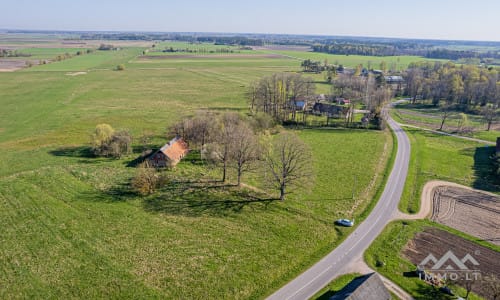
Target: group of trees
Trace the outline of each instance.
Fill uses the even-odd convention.
[[[124,130],[119,131],[115,131],[109,124],[98,124],[96,127],[94,132],[91,137],[92,150],[95,156],[99,156],[119,158],[123,155],[131,153],[132,149],[131,147],[132,141],[132,137],[128,131]]]
[[[28,53],[23,53],[16,50],[6,49],[0,49],[0,57],[29,57],[32,55]]]
[[[290,121],[297,122],[297,102],[302,101],[314,95],[315,89],[315,85],[312,79],[308,78],[296,73],[278,73],[264,77],[259,80],[252,83],[248,91],[247,96],[249,100],[250,109],[252,113],[257,113],[262,112],[269,115],[275,120],[280,123]]]
[[[480,67],[472,65],[456,65],[450,62],[446,63],[434,62],[411,63],[405,75],[407,87],[405,93],[412,98],[412,102],[417,102],[417,98],[426,99],[431,99],[435,105],[439,104],[441,100],[445,100],[448,105],[454,104],[464,111],[470,111],[487,105],[491,105],[496,108],[500,99],[500,86],[498,73],[495,69]]]
[[[191,118],[184,119],[172,126],[171,131],[189,143],[190,147],[199,149],[201,158],[211,164],[221,168],[222,175],[221,182],[227,182],[229,169],[233,169],[236,175],[237,185],[241,185],[244,174],[254,170],[265,168],[267,172],[258,172],[262,174],[271,174],[270,182],[279,190],[281,201],[285,198],[290,186],[296,184],[299,180],[311,174],[311,152],[307,145],[303,142],[293,133],[281,133],[276,137],[272,137],[268,134],[264,134],[266,127],[262,127],[263,124],[267,125],[272,124],[261,120],[247,120],[237,113],[225,113],[218,115],[208,112],[202,112]]]
[[[391,87],[386,85],[382,75],[375,76],[371,75],[365,76],[359,76],[347,74],[341,74],[334,79],[332,86],[332,98],[345,98],[350,100],[351,111],[353,111],[355,106],[358,104],[362,104],[371,113],[364,119],[367,121],[374,121],[379,128],[383,129],[385,125],[382,116],[382,106],[392,98],[393,94]],[[352,124],[353,113],[347,121],[347,128],[351,122]]]

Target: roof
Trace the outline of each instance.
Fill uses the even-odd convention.
[[[402,76],[385,76],[385,80],[387,81],[398,82],[403,82],[404,80]]]
[[[188,153],[189,149],[187,143],[181,138],[176,137],[163,146],[159,151],[160,152],[161,152],[171,160],[173,161],[177,161],[181,159]]]
[[[329,299],[332,300],[339,300],[343,299],[356,300],[363,300],[367,299],[374,300],[387,300],[391,299],[391,295],[387,289],[384,285],[380,277],[375,273],[368,274],[358,277],[353,280],[346,286],[336,294]]]

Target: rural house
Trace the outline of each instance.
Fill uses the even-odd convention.
[[[391,295],[383,283],[380,277],[376,273],[372,273],[362,276],[358,277],[354,279],[346,286],[329,299],[332,300],[338,300],[342,299],[357,300],[363,300],[367,299],[376,300],[387,300],[392,299]]]
[[[177,137],[170,141],[149,157],[149,161],[153,167],[172,167],[176,165],[189,151],[187,143],[181,138]]]

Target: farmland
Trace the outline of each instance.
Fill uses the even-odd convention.
[[[127,166],[139,155],[140,150],[119,160],[89,156],[89,137],[96,124],[107,123],[118,129],[129,129],[136,138],[145,132],[153,132],[153,145],[160,146],[166,141],[166,128],[183,117],[194,114],[198,109],[247,113],[244,92],[251,81],[276,72],[299,70],[297,61],[284,57],[265,57],[259,56],[191,59],[180,58],[141,60],[145,48],[136,46],[114,51],[100,51],[10,73],[0,73],[0,147],[3,157],[0,163],[0,226],[5,229],[0,233],[0,282],[5,283],[0,290],[0,298],[30,297],[41,298],[186,298],[237,299],[260,298],[273,291],[337,245],[351,229],[334,229],[332,219],[347,215],[357,218],[365,214],[383,178],[386,163],[392,151],[392,139],[390,133],[367,130],[302,130],[297,133],[312,147],[316,179],[311,191],[298,191],[285,201],[247,201],[253,198],[265,198],[260,192],[228,186],[200,192],[165,188],[148,197],[138,197],[127,188],[135,169]],[[212,179],[220,177],[219,171],[191,163],[190,157],[168,172],[171,177],[186,179]],[[246,182],[265,189],[262,182],[251,176]],[[113,71],[117,64],[125,65],[125,71]]]
[[[497,272],[498,266],[495,269],[499,248],[485,242],[477,242],[476,238],[464,234],[460,232],[426,220],[419,221],[395,221],[389,224],[384,231],[365,253],[365,259],[369,266],[405,289],[416,299],[452,299],[432,286],[419,279],[415,274],[416,266],[429,252],[434,254],[438,258],[448,250],[455,252],[458,256],[463,257],[463,252],[471,251],[473,256],[474,251],[479,250],[477,259],[481,259],[480,268],[486,274],[492,271]],[[430,239],[433,243],[425,242],[425,246],[420,245],[419,249],[415,251],[416,239],[429,234],[434,235]],[[458,286],[453,286],[454,292],[463,297],[466,293],[465,288]],[[475,285],[469,299],[482,299],[476,293],[480,293]]]
[[[462,188],[442,186],[436,190],[433,199],[433,210],[431,218],[434,221],[448,226],[482,239],[498,245],[500,244],[500,240],[496,235],[500,226],[499,216],[500,212],[499,198],[490,194],[469,190]]]

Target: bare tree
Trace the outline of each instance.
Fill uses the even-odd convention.
[[[441,115],[441,122],[439,130],[442,130],[444,125],[447,118],[452,115],[453,112],[452,111],[450,106],[446,104],[440,107]]]
[[[485,130],[489,131],[493,122],[498,118],[498,110],[491,105],[486,105],[481,111],[482,116],[483,114],[484,119],[487,124],[487,129]]]
[[[222,165],[222,182],[226,182],[228,167],[232,157],[232,153],[234,146],[234,134],[241,121],[241,117],[236,113],[225,113],[216,121],[217,125],[214,129],[214,135],[213,142],[208,145],[206,150],[209,160],[213,163]]]
[[[270,146],[265,155],[265,161],[268,169],[272,176],[272,180],[280,193],[280,200],[284,200],[289,188],[302,184],[311,179],[312,173],[312,153],[309,147],[295,134],[289,132],[279,133],[279,135]]]
[[[246,172],[250,171],[256,165],[252,164],[259,158],[258,141],[254,133],[250,127],[245,123],[241,123],[236,127],[234,129],[232,136],[231,159],[234,162],[237,173],[237,183],[239,187],[241,185],[241,181],[242,175]]]

